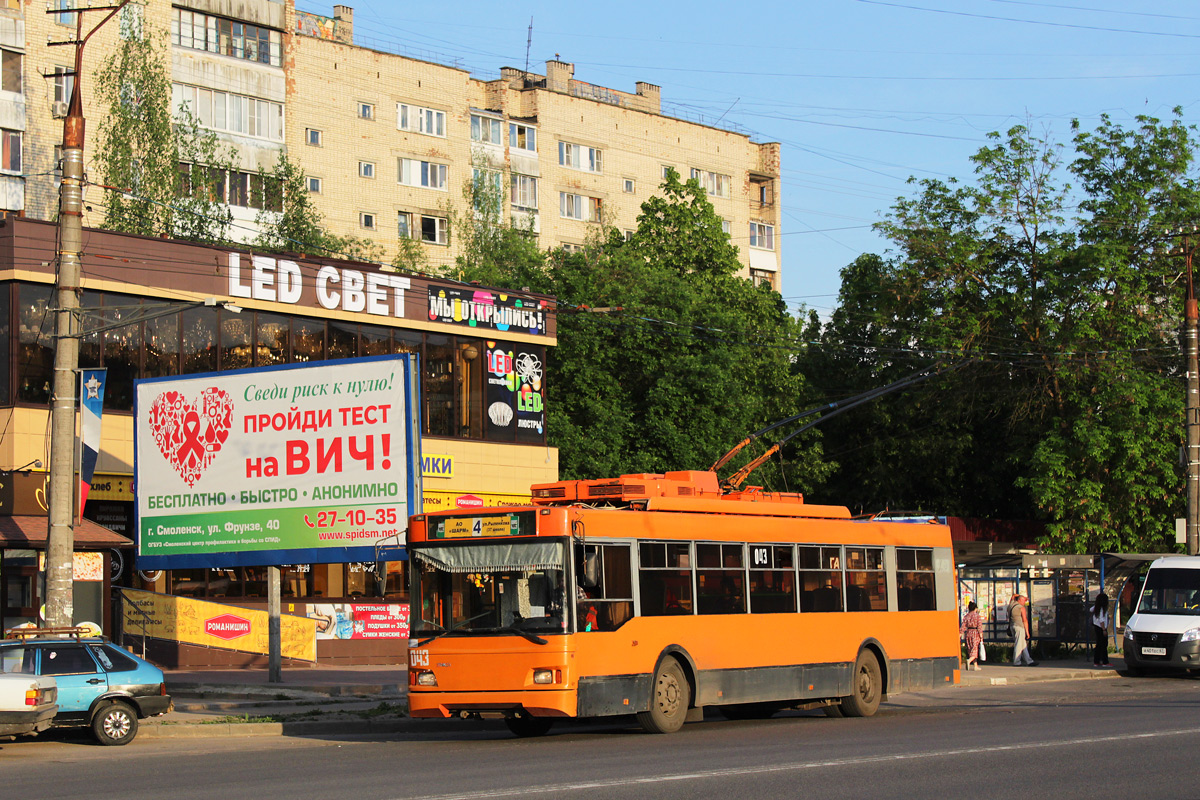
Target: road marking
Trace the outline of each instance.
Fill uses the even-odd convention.
[[[395,800],[480,800],[602,789],[612,789],[671,781],[677,782],[849,766],[877,763],[910,761],[923,759],[952,758],[968,755],[993,754],[999,751],[1017,751],[1050,747],[1067,747],[1136,740],[1200,734],[1200,728],[1191,728],[1145,733],[1087,737],[1058,741],[993,745],[880,756],[791,763],[769,766],[763,765],[616,779],[552,784],[439,795],[424,794]]]

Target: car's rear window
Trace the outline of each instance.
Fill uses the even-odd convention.
[[[92,652],[107,672],[119,672],[136,670],[139,664],[115,646],[106,644],[106,645],[91,645]]]
[[[36,673],[34,650],[21,646],[0,647],[0,672],[7,673],[19,673],[32,674]]]

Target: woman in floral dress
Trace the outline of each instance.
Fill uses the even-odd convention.
[[[960,632],[966,644],[967,658],[967,668],[979,670],[979,651],[982,640],[982,620],[975,602],[971,601],[968,605],[968,609],[962,620],[960,627]]]

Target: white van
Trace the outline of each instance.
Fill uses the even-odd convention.
[[[1127,621],[1123,643],[1123,652],[1127,673],[1136,676],[1151,668],[1167,668],[1200,671],[1200,556],[1164,557],[1153,562],[1147,574],[1135,612]]]

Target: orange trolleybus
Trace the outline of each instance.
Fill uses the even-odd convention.
[[[832,716],[871,716],[887,694],[957,683],[959,663],[958,621],[950,532],[943,524],[854,520],[846,508],[806,504],[801,496],[750,489],[724,494],[714,472],[695,471],[534,485],[532,505],[412,516],[407,540],[413,567],[409,697],[412,717],[503,717],[516,735],[543,735],[556,719],[634,714],[648,732],[671,733],[712,705],[728,717],[766,716],[785,708],[823,708]]]

